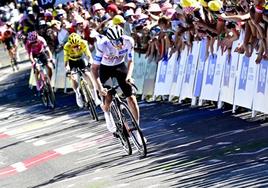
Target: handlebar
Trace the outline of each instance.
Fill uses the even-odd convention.
[[[80,69],[78,66],[77,68],[73,68],[71,71],[67,71],[66,74],[66,76],[71,76],[69,75],[74,74],[78,73],[82,75],[84,74],[85,70],[86,69]]]
[[[138,90],[137,86],[133,83],[132,82],[128,82],[131,86],[135,88],[136,91],[138,91]],[[129,79],[128,81],[130,81]]]
[[[110,87],[108,89],[108,93],[112,95],[115,95],[116,93],[116,89],[117,89],[121,86],[118,85],[116,85],[111,87],[107,86]],[[135,90],[138,91],[138,89],[136,85],[134,83],[128,82],[128,84],[132,86],[132,88],[133,86]]]

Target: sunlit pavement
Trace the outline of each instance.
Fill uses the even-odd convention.
[[[251,113],[246,111],[234,114],[227,108],[223,110],[218,110],[212,105],[208,104],[202,107],[190,107],[188,103],[176,104],[165,102],[154,102],[150,103],[140,102],[141,112],[141,125],[148,141],[148,157],[141,160],[136,152],[131,156],[125,155],[120,146],[107,130],[101,113],[101,122],[94,122],[87,111],[78,109],[75,104],[75,98],[72,92],[66,93],[60,91],[56,92],[57,108],[51,111],[43,107],[39,99],[28,86],[29,70],[30,65],[22,64],[19,72],[12,73],[11,69],[0,69],[0,180],[0,188],[47,187],[63,188],[72,187],[76,188],[107,187],[153,188],[178,187],[268,187],[268,151],[267,122],[264,116],[259,116],[254,119],[250,119]]]

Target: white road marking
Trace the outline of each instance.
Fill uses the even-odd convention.
[[[37,141],[39,139],[28,139],[30,140],[26,140],[25,143],[29,143]]]
[[[5,132],[7,130],[4,126],[3,128],[0,128],[0,133],[3,132]]]
[[[63,155],[76,151],[75,150],[72,146],[73,145],[66,145],[68,146],[64,146],[60,148],[54,150],[54,151]]]
[[[23,133],[34,130],[42,128],[49,126],[54,125],[60,122],[69,118],[68,115],[66,115],[61,117],[55,118],[49,121],[45,121],[42,123],[39,122],[41,121],[37,121],[30,124],[28,123],[25,124],[25,126],[20,127],[13,130],[8,131],[4,134],[6,134],[11,136]]]
[[[47,144],[47,142],[43,140],[40,140],[33,143],[34,146],[39,146]]]
[[[119,184],[111,187],[111,188],[115,188],[126,187],[128,186],[128,188],[130,184],[126,183],[121,183],[123,184]]]
[[[67,186],[67,188],[72,187],[76,186],[74,185],[76,184],[71,184]]]
[[[12,112],[14,111],[10,112],[2,112],[1,115],[1,119],[5,119],[10,117],[17,112]]]
[[[76,137],[84,139],[85,138],[91,137],[95,135],[94,133],[84,133],[86,134],[77,135]]]
[[[91,180],[94,181],[99,180],[104,178],[101,177],[96,177]]]
[[[0,165],[5,165],[5,164],[8,159],[6,155],[7,154],[5,154],[2,152],[0,152]]]
[[[160,184],[154,184],[156,185],[151,185],[146,188],[153,188],[160,187]]]
[[[26,170],[27,170],[27,169],[24,164],[25,163],[20,162],[10,165],[15,168],[17,172],[22,172]]]
[[[96,173],[103,171],[103,168],[98,168],[100,169],[97,169],[93,172]]]

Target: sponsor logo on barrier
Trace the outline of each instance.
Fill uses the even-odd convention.
[[[230,76],[231,68],[231,64],[228,62],[231,62],[232,58],[232,57],[231,55],[229,60],[229,56],[226,56],[225,66],[224,73],[224,81],[223,85],[227,87],[229,86]]]
[[[193,56],[191,53],[188,57],[187,66],[185,78],[185,83],[189,83],[191,74],[192,67],[193,61]]]
[[[154,62],[148,62],[146,68],[146,70],[145,79],[149,80],[152,79],[150,80],[154,79],[153,80],[155,79],[156,70],[157,66],[156,68],[156,63]]]
[[[172,82],[175,83],[177,82],[178,74],[179,76],[180,64],[180,59],[182,58],[179,57],[176,62],[175,64],[173,77]]]
[[[237,66],[233,65],[231,67],[231,77],[232,79],[235,78],[236,67]]]
[[[238,89],[240,89],[245,90],[246,88],[248,74],[249,68],[249,57],[243,56],[242,63],[241,71],[239,81],[239,85]]]
[[[209,60],[208,70],[207,71],[206,84],[210,84],[213,85],[214,78],[216,66],[217,56],[216,54],[212,55],[214,56],[210,55]]]
[[[195,98],[196,97],[200,96],[202,84],[203,79],[203,75],[204,69],[205,61],[200,61],[198,64],[198,68],[196,80],[195,82],[196,82],[194,93]]]
[[[259,75],[257,89],[258,94],[259,92],[265,94],[266,83],[267,77],[268,64],[267,64],[268,62],[264,62],[264,61],[260,64]]]
[[[138,79],[143,78],[144,74],[144,64],[146,63],[144,59],[144,58],[139,57],[139,58],[136,59],[135,64],[135,70],[134,68],[133,72],[136,77],[136,79]]]
[[[206,59],[206,49],[205,51],[206,47],[206,40],[203,40],[201,43],[200,50],[201,48],[200,54],[200,58],[198,59],[202,62],[204,62]]]
[[[161,65],[160,69],[160,72],[158,82],[159,83],[163,82],[164,83],[165,82],[167,69],[168,61],[169,60],[165,59],[161,62],[160,67]]]

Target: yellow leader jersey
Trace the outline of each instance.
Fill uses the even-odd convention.
[[[81,40],[81,43],[77,46],[79,46],[78,48],[74,49],[70,43],[68,41],[64,46],[64,62],[66,62],[70,60],[75,61],[79,60],[82,56],[84,54],[86,54],[86,56],[91,57],[91,53],[90,51],[86,40]]]

